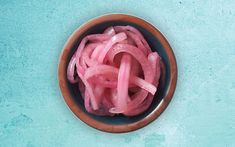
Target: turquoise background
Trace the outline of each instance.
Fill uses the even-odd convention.
[[[66,1],[62,0],[0,0],[0,146],[4,147],[9,146],[35,147],[40,146],[70,146],[123,147],[133,146],[138,147],[158,147],[163,146],[170,147],[174,146],[185,147],[235,147],[235,0],[198,0],[188,1],[163,0],[159,1],[149,0],[142,1],[132,0],[113,1],[109,0],[70,0]],[[146,127],[134,132],[122,134],[113,134],[101,132],[89,127],[73,115],[64,102],[59,89],[57,78],[57,64],[62,47],[71,33],[84,22],[96,16],[113,12],[118,12],[136,15],[149,21],[161,30],[168,40],[174,50],[177,60],[179,73],[177,87],[174,97],[166,111],[155,121]]]

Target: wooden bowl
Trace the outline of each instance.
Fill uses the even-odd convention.
[[[145,126],[157,118],[166,108],[171,100],[175,90],[177,78],[177,66],[175,57],[173,52],[169,44],[165,38],[160,32],[159,30],[149,23],[144,20],[137,17],[123,14],[108,14],[93,19],[87,22],[78,28],[70,37],[66,43],[63,49],[59,60],[58,69],[58,77],[60,89],[65,101],[73,113],[79,118],[88,125],[101,131],[117,133],[133,131],[137,129],[141,128]],[[144,112],[144,113],[137,116],[131,117],[120,115],[112,117],[110,116],[97,116],[86,112],[83,102],[83,100],[78,89],[77,84],[71,84],[67,79],[67,72],[66,72],[69,61],[73,53],[74,53],[83,37],[89,34],[96,33],[100,33],[106,28],[113,25],[131,25],[135,27],[142,32],[144,36],[149,44],[152,50],[158,52],[162,59],[161,69],[162,73],[160,79],[160,83],[158,87],[158,90],[155,95],[152,103],[149,109]]]

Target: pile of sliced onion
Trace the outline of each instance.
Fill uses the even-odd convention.
[[[111,26],[105,30],[102,34],[94,34],[88,35],[82,39],[76,51],[70,61],[67,70],[67,77],[70,82],[74,84],[78,84],[79,89],[84,100],[85,109],[89,112],[98,115],[108,115],[112,116],[116,114],[122,114],[128,116],[134,116],[144,112],[150,105],[157,90],[157,87],[160,76],[160,57],[157,52],[152,52],[147,42],[141,33],[135,28],[131,26]]]

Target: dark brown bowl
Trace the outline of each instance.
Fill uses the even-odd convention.
[[[92,127],[102,131],[117,133],[133,131],[137,129],[141,128],[145,126],[157,118],[166,108],[171,100],[175,90],[177,78],[177,66],[175,57],[173,52],[169,44],[163,35],[152,25],[144,20],[137,17],[123,14],[111,14],[107,15],[104,15],[93,19],[87,22],[78,28],[70,37],[65,45],[63,49],[59,60],[58,71],[58,78],[61,91],[65,101],[74,114],[87,124]],[[162,72],[159,85],[153,101],[149,109],[145,112],[137,116],[132,117],[128,117],[120,115],[112,117],[110,116],[96,116],[88,113],[85,109],[83,104],[83,100],[76,84],[75,85],[68,82],[66,72],[67,67],[70,59],[72,55],[75,51],[79,44],[82,38],[88,34],[99,33],[109,26],[113,25],[131,25],[135,27],[140,30],[148,42],[152,50],[158,52],[162,59],[161,70]]]

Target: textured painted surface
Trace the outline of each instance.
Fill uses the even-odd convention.
[[[106,0],[98,1],[91,0],[87,1],[70,0],[66,1],[60,0],[45,1],[39,0],[0,0],[0,146],[25,146],[29,147],[38,146],[70,146],[125,147],[134,146],[139,147],[143,146],[150,147],[169,146],[194,147],[204,146],[221,147],[235,147],[235,141],[235,24],[235,0],[216,0],[172,1],[168,0],[156,1],[152,0],[138,1],[131,0],[115,1]],[[168,39],[176,55],[179,70],[178,85],[172,102],[160,118],[141,130],[124,134],[112,134],[104,133],[88,127],[76,118],[66,106],[60,93],[57,81],[57,64],[60,52],[67,38],[79,25],[93,17],[110,12],[119,12],[133,14],[148,20],[158,27]]]

